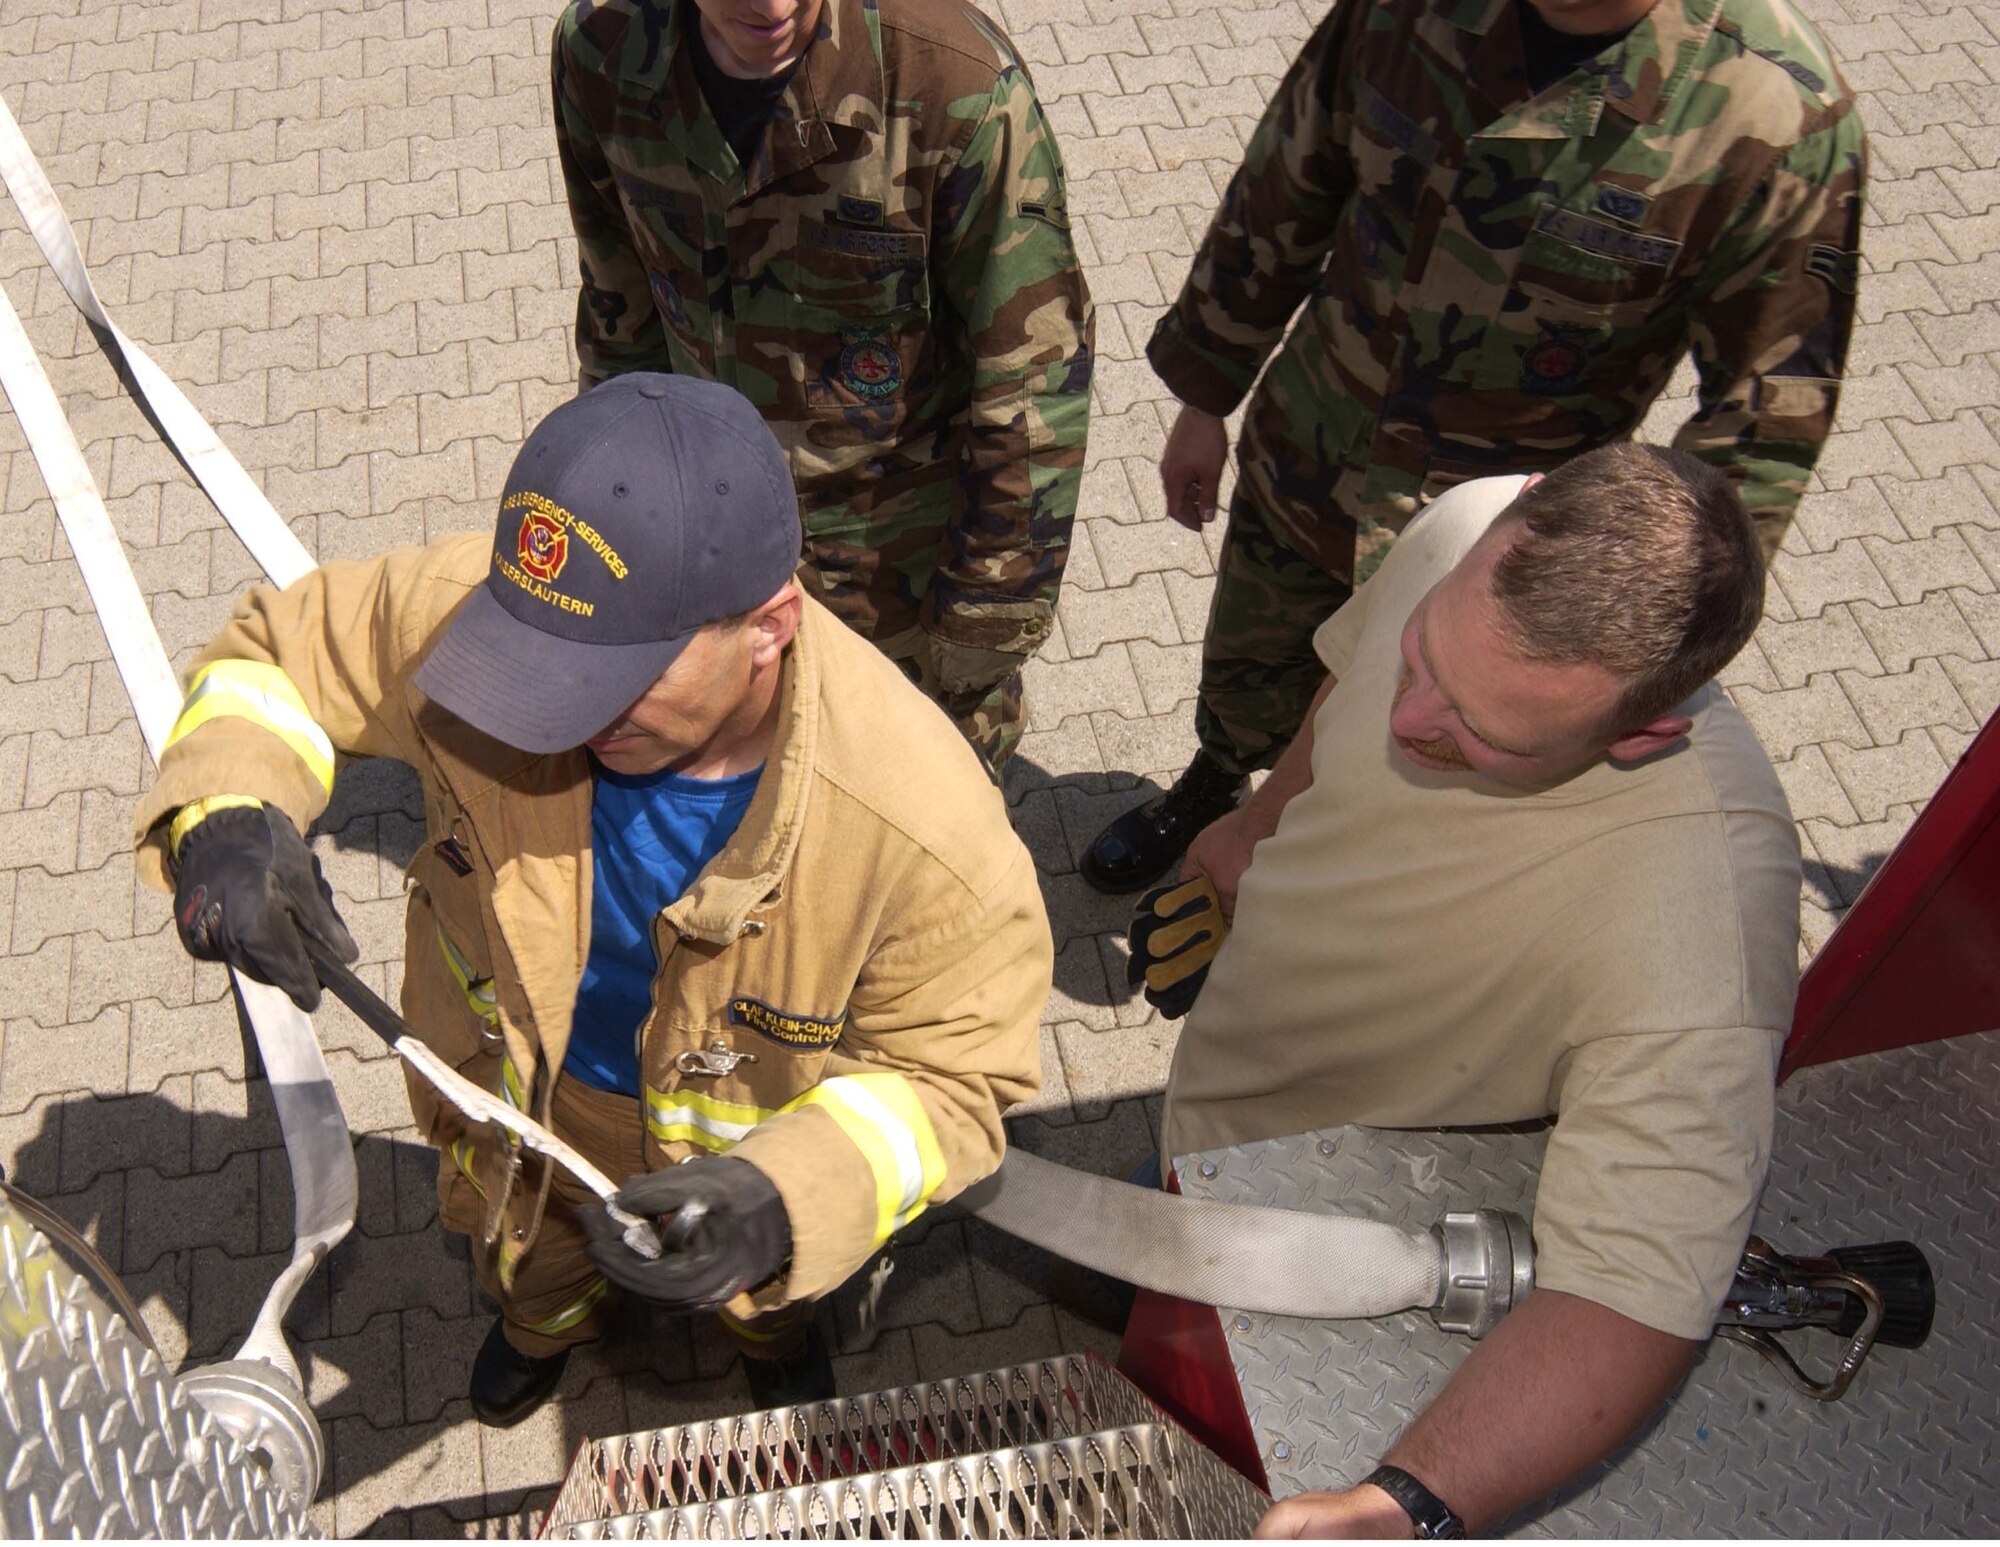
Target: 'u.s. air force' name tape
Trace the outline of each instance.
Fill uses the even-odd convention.
[[[731,1024],[745,1026],[784,1046],[807,1050],[828,1048],[840,1041],[848,1014],[844,1009],[833,1019],[818,1018],[785,1012],[753,998],[738,996],[729,1000],[728,1013]]]

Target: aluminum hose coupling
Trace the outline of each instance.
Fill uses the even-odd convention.
[[[1509,1211],[1484,1209],[1449,1213],[1430,1231],[1439,1244],[1442,1262],[1440,1295],[1429,1311],[1439,1328],[1480,1339],[1534,1288],[1534,1248],[1526,1219]]]

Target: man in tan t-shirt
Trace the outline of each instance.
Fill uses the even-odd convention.
[[[1710,679],[1749,639],[1762,611],[1764,568],[1749,519],[1721,474],[1688,456],[1623,444],[1591,453],[1540,479],[1490,478],[1455,488],[1415,521],[1374,578],[1320,629],[1315,643],[1331,674],[1299,738],[1247,805],[1203,831],[1187,855],[1233,912],[1233,926],[1186,1021],[1167,1093],[1166,1156],[1334,1125],[1457,1126],[1556,1116],[1536,1204],[1537,1292],[1480,1345],[1386,1457],[1478,1531],[1548,1492],[1623,1441],[1679,1383],[1731,1280],[1769,1157],[1775,1064],[1795,995],[1800,850],[1779,782],[1749,727]],[[1379,1486],[1303,1496],[1274,1508],[1259,1534],[1409,1535],[1413,1516]]]

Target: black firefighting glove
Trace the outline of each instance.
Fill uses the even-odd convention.
[[[792,1238],[787,1212],[775,1185],[748,1160],[719,1157],[692,1161],[629,1179],[614,1200],[625,1212],[661,1220],[664,1249],[659,1259],[645,1259],[624,1243],[623,1230],[602,1208],[585,1205],[577,1214],[591,1241],[587,1253],[610,1281],[635,1295],[674,1309],[692,1311],[716,1307],[741,1291],[763,1285],[783,1270],[791,1254]]]
[[[277,808],[252,803],[210,811],[180,839],[175,859],[175,918],[183,945],[195,957],[226,962],[255,979],[282,989],[306,1012],[318,1008],[321,988],[300,936],[303,930],[347,962],[360,954],[336,909],[319,864],[289,817]]]
[[[1140,898],[1129,933],[1128,985],[1143,990],[1144,997],[1170,1019],[1184,1017],[1196,999],[1211,963],[1229,929],[1216,890],[1204,874],[1158,887]]]

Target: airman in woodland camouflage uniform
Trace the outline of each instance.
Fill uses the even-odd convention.
[[[1279,86],[1177,298],[1149,341],[1149,360],[1184,405],[1161,466],[1172,513],[1192,526],[1209,517],[1227,441],[1220,419],[1250,395],[1239,454],[1239,479],[1206,638],[1196,722],[1203,751],[1174,790],[1111,824],[1086,856],[1085,875],[1107,891],[1133,888],[1169,869],[1197,830],[1239,800],[1243,775],[1282,752],[1323,677],[1310,637],[1424,501],[1471,477],[1538,470],[1631,434],[1690,349],[1699,369],[1699,406],[1674,443],[1728,470],[1774,551],[1833,421],[1854,304],[1865,163],[1862,119],[1823,41],[1785,0],[1339,0]]]
[[[801,577],[809,592],[898,661],[997,764],[1019,739],[1022,665],[1049,636],[1083,468],[1092,358],[1093,313],[1070,233],[1060,155],[1020,60],[999,28],[962,0],[755,0],[726,12],[717,1],[571,0],[552,48],[556,131],[583,271],[575,333],[583,387],[631,369],[695,374],[729,383],[757,404],[787,453],[799,494],[806,542]],[[788,24],[802,29],[796,66],[771,79],[763,123],[732,146],[697,69],[744,52]]]

